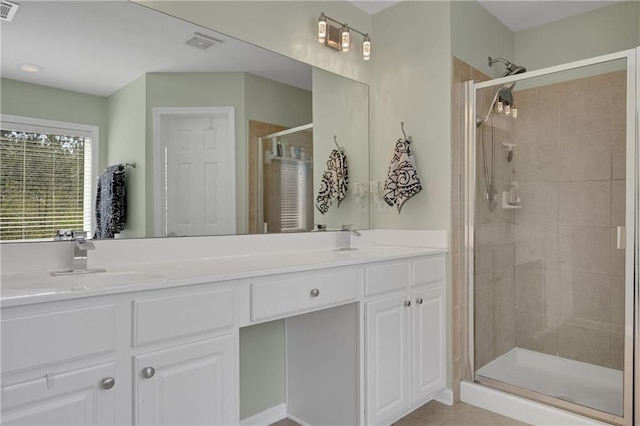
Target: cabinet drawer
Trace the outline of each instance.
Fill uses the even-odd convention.
[[[444,280],[446,277],[446,264],[444,255],[436,255],[438,256],[433,256],[420,260],[413,261],[413,285],[427,284],[432,282]]]
[[[136,346],[184,336],[212,331],[233,326],[233,290],[228,288],[205,292],[201,292],[185,295],[174,295],[142,300],[133,301],[134,322],[133,345]]]
[[[372,266],[365,267],[365,296],[368,296],[391,291],[404,289],[409,286],[410,276],[410,271],[409,262],[396,262],[387,264]]]
[[[102,305],[88,308],[59,311],[25,316],[2,320],[1,325],[2,339],[1,343],[2,369],[3,373],[62,362],[77,358],[106,353],[114,351],[115,345],[114,327],[115,313],[115,305]]]
[[[252,317],[253,321],[281,316],[285,314],[308,311],[314,309],[357,299],[358,294],[359,270],[348,270],[339,272],[298,277],[252,284]]]

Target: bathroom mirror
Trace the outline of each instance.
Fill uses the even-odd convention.
[[[99,144],[85,191],[91,192],[80,226],[93,233],[95,229],[95,200],[98,177],[110,164],[126,164],[126,220],[124,229],[115,238],[244,234],[266,232],[260,221],[261,166],[272,147],[258,147],[259,137],[281,130],[311,125],[312,149],[306,152],[307,173],[312,182],[306,195],[314,205],[323,172],[337,138],[349,160],[349,191],[339,208],[336,201],[324,216],[314,207],[304,226],[293,231],[308,231],[318,223],[335,230],[342,224],[351,224],[358,229],[369,228],[368,203],[361,190],[369,180],[368,86],[179,19],[129,1],[33,1],[21,3],[12,21],[1,22],[2,88],[0,95],[2,117],[12,116],[97,128]],[[213,165],[196,152],[188,161],[182,156],[186,142],[199,133],[202,139],[198,143],[222,153]],[[171,223],[180,221],[196,208],[203,226],[171,228]],[[202,191],[214,191],[217,198],[196,204],[188,202],[203,200]],[[217,221],[227,220],[226,227],[208,226]],[[2,188],[2,201],[7,205],[7,186]],[[290,160],[301,160],[298,146]],[[196,159],[202,162],[190,168],[188,162]],[[16,227],[29,228],[27,219]],[[5,212],[2,227],[7,227]],[[46,31],[32,31],[45,26]]]

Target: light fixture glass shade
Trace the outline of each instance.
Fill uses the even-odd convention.
[[[362,51],[363,55],[363,59],[366,61],[370,60],[371,50],[371,43],[370,39],[368,35],[366,35],[363,42],[363,47]]]
[[[511,109],[510,105],[506,105],[504,109],[505,109],[505,114],[507,115],[511,115]]]
[[[327,24],[326,19],[324,15],[324,13],[322,13],[318,21],[318,40],[320,43],[324,43],[326,39],[327,33]]]
[[[517,118],[517,108],[512,108],[511,110],[511,114],[514,119]]]
[[[347,52],[349,51],[350,43],[350,32],[348,26],[345,24],[342,29],[341,36],[341,42],[342,50],[343,52]]]
[[[503,111],[504,107],[504,106],[503,102],[498,102],[497,105],[497,112],[500,113]]]

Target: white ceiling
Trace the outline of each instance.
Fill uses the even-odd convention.
[[[622,0],[609,1],[587,0],[476,0],[513,32],[522,30],[569,17],[614,4]],[[371,15],[375,14],[401,1],[371,0],[352,0],[349,2]]]
[[[512,31],[515,32],[562,19],[614,4],[621,0],[611,1],[604,1],[588,0],[584,1],[570,0],[507,0],[476,0],[503,23]]]
[[[12,22],[0,21],[1,76],[7,78],[107,97],[146,72],[220,72],[244,71],[306,89],[311,90],[311,66],[175,18],[128,1],[109,0],[105,1],[22,1]],[[224,42],[204,51],[182,44],[183,39],[195,31]],[[45,71],[35,74],[25,73],[16,66],[22,63],[32,63],[42,67]]]

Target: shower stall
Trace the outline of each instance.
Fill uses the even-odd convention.
[[[468,309],[466,377],[480,385],[612,424],[627,425],[633,424],[633,388],[637,277],[638,165],[636,133],[636,52],[632,50],[530,72],[506,60],[489,58],[489,65],[500,61],[506,70],[501,78],[479,83],[468,82],[465,88],[465,152],[464,191],[465,285]]]

